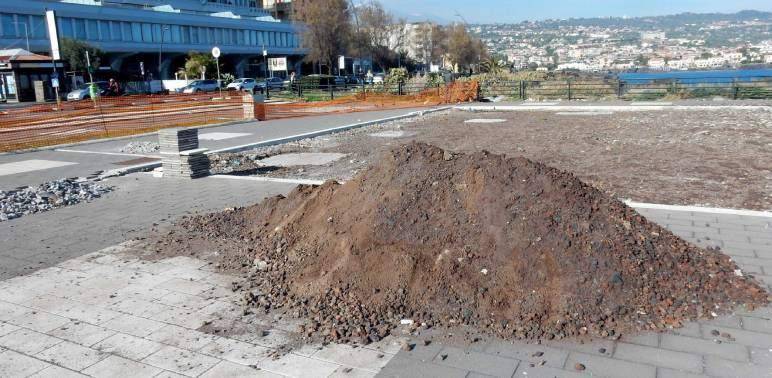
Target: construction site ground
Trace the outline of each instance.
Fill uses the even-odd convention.
[[[656,204],[636,204],[639,213],[699,246],[719,246],[739,264],[745,274],[754,274],[772,290],[772,215],[765,213],[659,206],[696,204],[755,210],[770,210],[770,170],[761,163],[770,158],[770,111],[724,110],[697,112],[648,112],[566,115],[544,112],[469,113],[456,111],[292,143],[269,151],[269,156],[284,152],[335,152],[349,155],[328,165],[285,168],[272,173],[290,180],[278,183],[252,177],[216,176],[193,181],[162,179],[143,172],[105,181],[117,189],[98,200],[0,223],[0,376],[345,376],[497,376],[540,377],[607,376],[676,377],[708,376],[737,377],[772,376],[772,307],[696,322],[665,333],[645,333],[615,341],[599,340],[590,342],[554,341],[542,345],[488,340],[470,344],[420,343],[410,352],[400,349],[400,341],[411,336],[398,334],[371,346],[355,348],[337,344],[304,346],[284,355],[274,353],[291,340],[297,324],[288,319],[258,318],[259,329],[244,327],[244,333],[222,335],[206,333],[205,324],[220,317],[240,319],[238,299],[228,287],[237,277],[224,275],[203,261],[183,256],[151,262],[138,259],[127,240],[141,236],[155,224],[165,224],[188,213],[212,211],[259,202],[263,197],[290,192],[298,180],[345,179],[376,157],[381,148],[416,139],[459,150],[483,149],[526,156],[569,171],[623,198]],[[1,176],[2,188],[31,183],[36,178],[71,176],[103,168],[110,154],[85,154],[94,162],[36,171],[34,176]],[[467,119],[502,118],[504,123],[463,123]],[[693,185],[683,177],[693,177],[716,186]],[[47,151],[50,160],[60,160],[64,153]],[[298,128],[314,124],[314,119],[299,119]],[[5,155],[2,159],[31,160],[22,155]],[[233,145],[244,142],[243,135],[228,142]],[[683,176],[671,175],[679,166]]]

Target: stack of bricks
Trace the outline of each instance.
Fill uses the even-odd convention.
[[[197,129],[186,129],[172,128],[159,131],[159,141],[161,153],[163,157],[162,164],[164,177],[183,178],[197,178],[209,175],[209,160],[205,153],[209,150],[205,148],[199,148]]]

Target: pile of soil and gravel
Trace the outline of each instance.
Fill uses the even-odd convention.
[[[697,248],[642,217],[633,210],[569,174],[523,158],[513,158],[482,152],[467,155],[455,154],[424,144],[415,143],[395,148],[344,186],[330,181],[319,187],[299,186],[286,197],[274,197],[254,206],[184,219],[155,243],[159,253],[216,251],[219,267],[246,271],[245,302],[255,311],[282,311],[309,320],[302,333],[308,337],[345,342],[372,342],[386,336],[396,325],[410,323],[417,327],[450,327],[463,324],[484,333],[519,339],[552,339],[583,335],[609,337],[639,330],[681,326],[682,321],[725,313],[741,303],[749,307],[766,304],[769,296],[752,278],[741,274],[729,257],[717,251]]]

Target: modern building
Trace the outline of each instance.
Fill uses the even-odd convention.
[[[222,52],[221,63],[237,76],[263,77],[266,67],[266,57],[288,57],[290,70],[299,69],[304,51],[300,46],[297,25],[275,19],[259,0],[16,0],[0,1],[0,49],[24,48],[37,53],[51,54],[45,19],[45,10],[55,10],[59,37],[84,41],[106,53],[107,60],[101,64],[124,76],[124,80],[137,79],[144,70],[145,77],[169,79],[184,65],[186,55],[191,51],[208,53],[216,45]]]
[[[5,50],[0,50],[0,102],[33,101],[42,101],[55,99],[54,89],[49,85],[54,66],[52,57],[35,54],[20,48]]]

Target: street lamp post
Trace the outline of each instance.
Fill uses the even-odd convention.
[[[158,64],[159,80],[162,80],[162,76],[161,72],[162,68],[162,53],[164,38],[164,32],[170,28],[166,25],[162,25],[161,28],[160,44],[159,49],[159,60]]]
[[[30,51],[29,37],[27,23],[23,22],[13,22],[13,24],[18,25],[20,24],[24,26],[25,35],[27,51]]]

